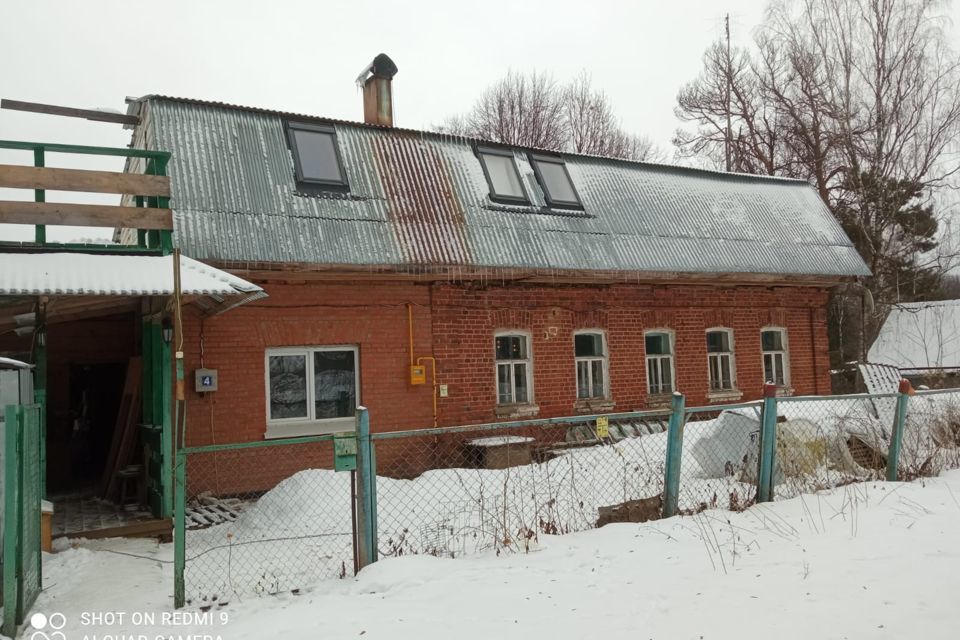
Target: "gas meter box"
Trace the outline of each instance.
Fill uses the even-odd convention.
[[[355,470],[357,467],[357,440],[353,433],[334,434],[334,471],[344,471]]]
[[[410,365],[410,385],[422,385],[426,383],[426,367],[419,365]]]

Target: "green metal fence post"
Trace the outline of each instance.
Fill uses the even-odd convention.
[[[22,465],[21,452],[23,409],[20,405],[8,405],[5,410],[4,457],[4,511],[3,550],[4,560],[2,569],[3,585],[3,616],[2,633],[11,638],[16,637],[18,601],[20,597],[20,564],[19,559],[21,506],[20,470]]]
[[[174,401],[173,394],[173,362],[171,344],[161,337],[160,346],[161,382],[160,386],[161,404],[160,473],[158,489],[162,495],[161,508],[161,517],[166,518],[170,517],[173,507],[172,485],[173,475],[173,459],[174,449],[172,405]]]
[[[774,469],[776,458],[777,386],[767,382],[764,386],[763,396],[762,422],[760,438],[760,454],[758,478],[758,502],[766,502],[772,500],[774,481]]]
[[[358,503],[357,516],[358,564],[361,569],[377,560],[377,550],[376,535],[377,531],[375,471],[373,457],[373,448],[369,428],[369,413],[365,407],[358,407],[356,417],[357,457],[358,476],[357,499]]]
[[[167,255],[173,252],[173,241],[172,230],[163,230],[159,232],[159,243],[163,255]],[[157,175],[166,176],[169,157],[156,158],[154,167]],[[165,196],[158,196],[156,206],[160,208],[169,208],[169,204],[170,198]]]
[[[175,495],[174,516],[174,592],[175,608],[182,608],[185,604],[185,510],[186,478],[186,455],[178,447],[175,458],[175,472],[174,491]]]
[[[667,455],[665,467],[664,494],[662,509],[664,517],[670,517],[676,514],[678,510],[680,477],[682,453],[683,429],[685,421],[685,397],[680,392],[675,392],[672,397],[671,406],[671,414],[669,419],[667,443]]]
[[[909,393],[911,389],[910,381],[901,378],[898,391],[894,424],[892,430],[887,460],[886,481],[894,481],[898,480],[898,467],[903,434],[907,412]]]
[[[47,303],[38,298],[35,309],[35,344],[32,356],[34,364],[34,402],[40,406],[40,471],[40,494],[42,498],[46,498],[46,442],[47,432],[46,417],[48,372],[47,333]]]

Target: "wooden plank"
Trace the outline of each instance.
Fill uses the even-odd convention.
[[[141,391],[138,379],[129,403],[126,418],[126,423],[122,426],[123,430],[116,457],[113,462],[112,474],[108,479],[104,494],[105,499],[114,501],[118,499],[120,486],[119,479],[117,473],[122,469],[134,463],[134,459],[136,452],[136,444],[138,437],[138,428],[140,411],[140,399]]]
[[[150,196],[170,196],[169,177],[163,176],[117,172],[39,167],[0,164],[0,187],[105,193]]]
[[[136,116],[108,112],[91,109],[85,109],[29,102],[7,99],[3,99],[0,103],[0,108],[5,109],[62,116],[83,118],[89,120],[130,125],[139,125],[140,119]]]
[[[101,494],[108,498],[114,486],[116,473],[125,462],[119,459],[125,453],[122,449],[132,441],[132,437],[140,410],[141,360],[139,356],[133,356],[128,361],[124,385],[111,439],[111,443],[101,476],[99,488]]]
[[[173,226],[171,209],[146,208],[106,205],[89,205],[39,202],[0,201],[0,223],[114,227],[157,230],[172,230]]]
[[[172,522],[168,519],[151,519],[102,529],[65,533],[59,533],[53,538],[80,538],[95,539],[117,537],[153,537],[170,535],[172,531]]]

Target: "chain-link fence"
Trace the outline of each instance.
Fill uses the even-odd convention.
[[[908,480],[925,476],[934,476],[946,470],[960,468],[960,390],[951,389],[940,391],[923,391],[909,398],[907,406],[901,447],[899,453],[899,479]]]
[[[681,513],[691,513],[714,508],[741,510],[756,502],[761,422],[761,402],[734,405],[692,408],[685,411],[678,507]]]
[[[594,417],[431,430],[419,432],[373,434],[377,463],[378,547],[381,556],[423,553],[452,557],[484,550],[529,549],[542,534],[562,534],[591,528],[610,522],[659,518],[661,507],[668,414],[659,411],[609,417],[598,426]]]
[[[960,391],[791,398],[777,398],[770,388],[764,401],[685,408],[680,396],[662,410],[392,432],[368,427],[366,409],[358,408],[358,436],[337,439],[337,459],[359,451],[357,473],[334,472],[334,437],[326,436],[184,449],[178,455],[178,540],[183,540],[181,577],[186,603],[202,604],[247,595],[295,592],[321,579],[353,575],[356,565],[387,556],[426,554],[454,557],[479,552],[527,551],[537,545],[542,536],[575,532],[615,522],[641,522],[677,513],[688,514],[714,508],[740,510],[762,500],[784,499],[860,481],[928,476],[960,466]]]
[[[185,462],[183,507],[184,547],[183,583],[185,604],[200,604],[220,602],[243,596],[296,592],[321,579],[354,575],[351,473],[334,472],[332,436],[287,440],[276,440],[240,445],[186,449],[181,452]]]
[[[777,403],[775,462],[773,470],[774,498],[781,499],[861,481],[885,478],[888,451],[894,422],[895,395],[818,398],[780,398]]]

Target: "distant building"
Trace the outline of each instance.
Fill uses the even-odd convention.
[[[868,362],[898,367],[903,375],[916,384],[925,384],[929,386],[960,386],[960,300],[904,303],[896,305],[889,314],[868,353]]]

